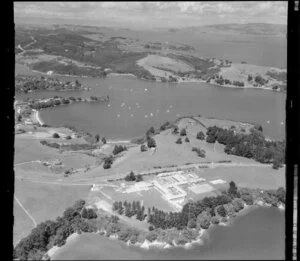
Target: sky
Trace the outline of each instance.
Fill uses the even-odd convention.
[[[61,23],[115,27],[123,27],[140,29],[155,28],[165,28],[167,27],[176,28],[192,26],[200,26],[212,24],[243,23],[262,23],[287,24],[287,1],[242,2],[206,2],[202,1],[194,2],[177,2],[171,1],[169,2],[14,2],[14,10],[15,22],[51,23]]]

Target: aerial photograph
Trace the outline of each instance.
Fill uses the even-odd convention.
[[[14,195],[13,260],[211,260],[256,259],[281,260],[285,258],[286,141],[287,39],[287,1],[167,2],[14,2],[15,51],[14,150]]]

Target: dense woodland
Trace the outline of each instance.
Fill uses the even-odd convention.
[[[30,235],[22,239],[17,245],[14,250],[14,258],[18,258],[22,260],[40,260],[43,256],[51,247],[56,245],[61,246],[65,243],[68,236],[75,232],[93,232],[97,229],[89,220],[98,218],[94,209],[85,209],[85,200],[78,200],[73,206],[66,209],[63,214],[62,217],[58,217],[55,221],[48,220],[41,223],[31,231]]]

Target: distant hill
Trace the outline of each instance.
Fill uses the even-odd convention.
[[[246,24],[221,24],[209,25],[197,27],[188,27],[180,30],[185,30],[197,32],[210,33],[222,33],[243,34],[254,35],[285,36],[287,31],[287,26],[282,24],[277,24],[257,23],[250,23]],[[170,29],[169,31],[174,31],[174,29]]]

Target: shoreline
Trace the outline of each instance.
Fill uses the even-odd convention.
[[[44,124],[44,123],[41,118],[40,115],[39,111],[37,110],[33,110],[34,114],[33,116],[36,122],[37,121],[42,127]]]
[[[142,242],[131,243],[129,240],[126,242],[119,240],[117,234],[113,234],[108,237],[105,237],[107,231],[101,231],[105,234],[100,235],[100,229],[96,232],[90,232],[92,233],[87,232],[79,234],[76,232],[72,233],[66,240],[65,244],[59,247],[58,246],[54,246],[47,251],[44,256],[50,258],[47,260],[53,260],[54,255],[59,254],[59,250],[71,244],[83,234],[94,234],[99,235],[109,240],[117,240],[124,243],[130,247],[137,247],[146,250],[150,250],[153,248],[159,248],[160,250],[169,249],[179,248],[183,248],[187,250],[196,245],[203,245],[203,236],[206,234],[211,232],[218,227],[223,226],[229,226],[233,225],[236,219],[246,215],[251,212],[259,208],[267,208],[272,207],[260,200],[251,205],[244,204],[244,208],[238,212],[236,212],[236,216],[232,217],[226,215],[227,221],[225,222],[221,222],[218,224],[211,224],[208,229],[204,229],[200,228],[198,231],[198,236],[194,239],[184,244],[176,244],[175,240],[173,240],[171,245],[165,241],[154,240],[152,242],[146,239]],[[281,211],[285,211],[285,207],[281,202],[276,208]]]
[[[225,88],[246,89],[253,89],[266,90],[280,93],[284,93],[286,92],[275,91],[270,87],[254,87],[249,85],[247,86],[242,87],[231,85],[222,85],[215,83],[209,83],[204,80],[193,78],[189,79],[185,80],[179,79],[178,82],[172,82],[173,84],[192,83],[205,83],[209,85],[214,86]],[[112,76],[110,77],[119,76],[129,76],[138,80],[145,81],[145,80],[139,78],[135,75],[131,73],[117,73],[111,72],[113,73],[108,73],[107,76]],[[68,75],[56,73],[53,73],[52,75],[64,77],[88,78],[96,78],[103,79],[103,77],[84,76],[72,75]],[[38,73],[45,75],[47,75],[47,73],[31,69],[31,68],[26,65],[22,64],[19,64],[24,66],[28,69],[33,72]],[[155,80],[154,83],[161,83],[163,82]]]

